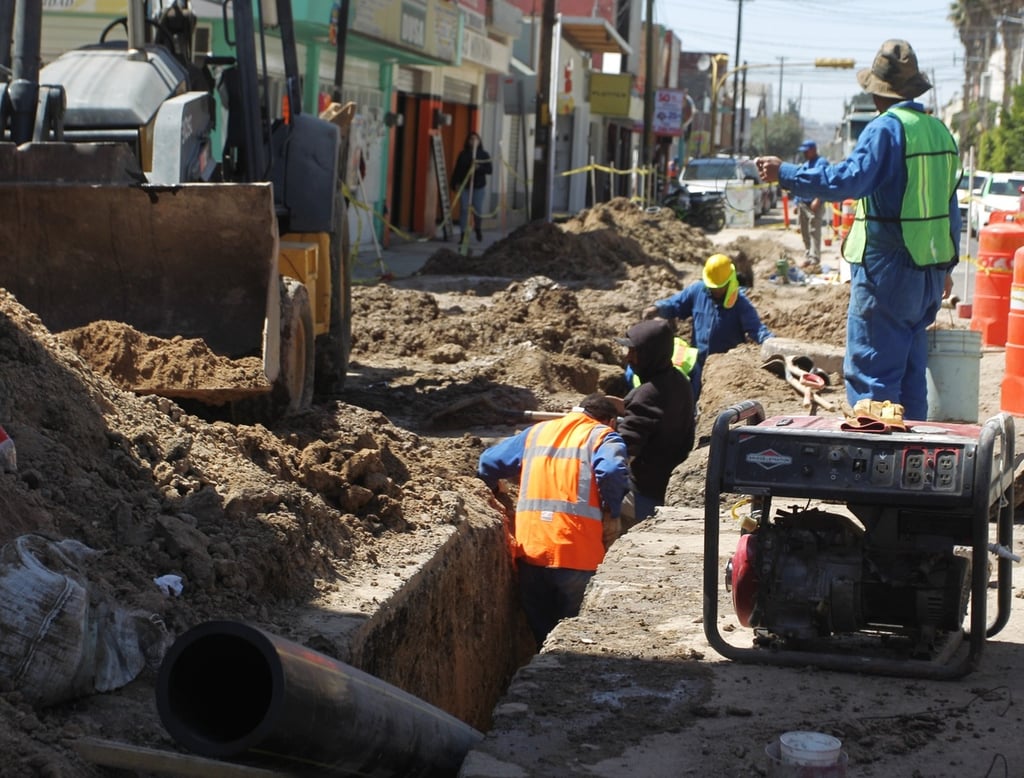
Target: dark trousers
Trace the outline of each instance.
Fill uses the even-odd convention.
[[[528,623],[539,648],[548,634],[561,619],[578,615],[586,587],[595,572],[560,568],[540,567],[519,560],[517,566],[521,599]]]

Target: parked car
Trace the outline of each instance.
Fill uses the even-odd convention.
[[[958,187],[957,196],[962,222],[962,229],[967,231],[969,224],[970,204],[979,200],[986,182],[991,175],[989,171],[976,170],[969,176],[967,171],[963,171]]]
[[[715,191],[724,193],[727,204],[731,204],[729,196],[729,188],[739,186],[755,186],[758,194],[755,200],[755,218],[766,214],[775,206],[775,186],[762,185],[754,160],[726,156],[691,159],[684,168],[681,179],[692,192]]]
[[[994,172],[987,179],[982,187],[980,195],[974,202],[970,220],[972,229],[976,231],[983,227],[988,225],[993,212],[1000,211],[1016,212],[1020,210],[1021,190],[1024,185],[1024,172],[1015,171],[1011,172]]]

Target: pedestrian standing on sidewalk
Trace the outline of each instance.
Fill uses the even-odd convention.
[[[459,243],[463,242],[469,222],[470,213],[472,209],[476,239],[482,241],[481,219],[483,212],[488,175],[492,174],[492,164],[490,155],[483,147],[480,137],[476,132],[470,132],[457,158],[451,180],[453,189],[459,193],[460,201],[460,230]]]
[[[810,197],[797,195],[793,198],[797,207],[799,228],[805,251],[805,258],[801,267],[809,271],[815,271],[820,268],[821,257],[822,225],[824,203],[819,196]],[[804,154],[805,161],[799,167],[799,172],[807,172],[828,165],[827,159],[818,155],[816,141],[809,139],[800,144],[799,150]]]

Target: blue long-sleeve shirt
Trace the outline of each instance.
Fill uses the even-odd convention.
[[[693,345],[698,351],[698,362],[703,364],[709,354],[724,353],[745,342],[747,337],[760,344],[773,334],[762,322],[754,306],[741,290],[732,308],[726,308],[713,298],[703,281],[696,281],[671,297],[654,302],[660,317],[665,318],[693,319]]]
[[[593,459],[593,470],[604,508],[615,518],[620,517],[622,501],[629,489],[629,473],[626,443],[617,432],[613,431],[607,435],[595,451]],[[515,435],[504,439],[483,451],[478,462],[478,475],[492,490],[496,489],[499,480],[506,479],[518,482],[523,464],[526,438],[531,428],[527,428]]]
[[[872,260],[887,255],[893,256],[911,267],[914,262],[905,246],[899,221],[907,179],[904,155],[903,126],[896,117],[883,113],[867,124],[849,158],[841,162],[812,168],[790,163],[781,163],[778,183],[798,197],[811,198],[818,197],[831,202],[861,198],[872,195],[877,207],[877,215],[884,218],[870,222],[871,235],[866,247],[864,262],[868,266]],[[962,224],[955,188],[950,194],[950,212],[951,234],[959,237]],[[913,101],[904,101],[895,106],[922,111],[924,106]],[[883,217],[893,217],[890,222]]]
[[[811,170],[828,166],[828,160],[819,155],[813,160],[807,160],[798,166],[799,170]],[[794,195],[794,202],[798,203],[811,203],[817,195],[804,196]]]

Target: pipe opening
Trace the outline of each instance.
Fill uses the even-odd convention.
[[[266,657],[252,641],[230,635],[217,634],[200,637],[185,646],[176,661],[171,664],[165,686],[167,713],[164,724],[176,735],[217,744],[233,743],[252,733],[265,719],[270,708],[273,692],[273,675]]]

